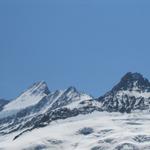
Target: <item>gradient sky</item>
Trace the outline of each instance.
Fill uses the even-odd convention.
[[[45,80],[52,91],[56,89],[64,89],[70,86],[74,86],[80,90],[95,96],[100,96],[115,85],[125,73],[129,71],[142,73],[145,76],[150,79],[150,0],[25,0],[1,0],[0,3],[0,97],[10,99],[17,96],[29,86],[36,81]]]

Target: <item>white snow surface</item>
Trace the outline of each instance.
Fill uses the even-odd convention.
[[[65,107],[70,109],[79,108],[80,106],[84,106],[80,104],[80,103],[84,101],[86,102],[86,100],[88,100],[92,99],[92,97],[86,94],[81,94],[81,95],[74,98],[74,101],[66,106]]]
[[[27,107],[37,104],[42,98],[46,96],[45,92],[44,94],[43,91],[46,86],[46,84],[42,82],[38,82],[40,83],[34,85],[26,91],[23,93],[18,97],[11,102],[6,105],[5,106],[3,111],[17,110],[26,108]]]
[[[19,133],[19,131],[5,136],[0,136],[0,149],[5,150],[34,150],[39,148],[39,150],[149,150],[150,148],[150,133],[149,127],[150,121],[150,117],[149,113],[140,112],[136,113],[128,114],[115,113],[99,112],[95,112],[85,115],[79,115],[79,116],[53,122],[49,125],[47,127],[35,129],[29,132],[27,132],[22,135],[15,140],[12,139]],[[92,128],[94,131],[89,134],[85,135],[78,132],[85,128]],[[121,149],[117,148],[119,146],[123,144],[125,144]],[[133,149],[132,144],[137,149]],[[132,145],[127,145],[126,143],[130,144]]]

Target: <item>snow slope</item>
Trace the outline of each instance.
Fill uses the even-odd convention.
[[[45,82],[41,81],[41,82],[36,83],[32,86],[26,91],[20,95],[20,96],[13,100],[9,103],[6,105],[5,106],[3,111],[18,110],[23,109],[30,106],[37,104],[40,100],[48,94],[50,93]]]
[[[90,114],[84,115],[80,115],[76,117],[70,118],[64,120],[60,120],[52,123],[46,127],[33,130],[34,131],[27,132],[15,140],[13,140],[13,137],[18,134],[17,132],[9,135],[0,137],[0,149],[9,150],[11,149],[16,150],[67,150],[65,149],[74,150],[150,150],[150,129],[149,131],[150,118],[149,114],[145,113],[135,113],[129,114],[113,113],[99,112],[95,112]]]

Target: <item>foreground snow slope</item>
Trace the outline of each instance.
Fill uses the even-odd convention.
[[[19,133],[15,132],[11,134],[0,137],[0,149],[7,150],[55,150],[114,150],[150,150],[150,132],[149,128],[150,120],[150,116],[148,113],[144,113],[138,112],[130,114],[113,113],[99,112],[95,112],[85,115],[81,115],[63,120],[60,120],[52,123],[46,127],[33,130],[34,131],[27,132],[20,136],[15,140],[12,138]]]

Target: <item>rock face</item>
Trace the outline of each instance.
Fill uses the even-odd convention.
[[[128,72],[115,87],[110,91],[103,96],[102,95],[99,99],[98,97],[98,101],[102,103],[102,107],[104,111],[105,110],[109,112],[128,112],[128,113],[135,110],[144,110],[149,109],[150,103],[150,82],[140,74],[138,73],[134,73]]]

